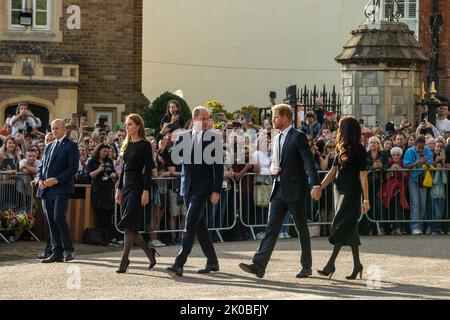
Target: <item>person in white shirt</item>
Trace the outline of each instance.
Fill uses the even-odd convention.
[[[41,165],[41,161],[37,159],[37,152],[33,149],[31,149],[26,152],[26,158],[21,160],[19,163],[19,168],[21,172],[34,176],[37,172],[38,167]]]
[[[439,110],[437,119],[436,120],[436,127],[439,132],[441,136],[445,137],[447,132],[450,132],[450,121],[448,118],[448,106],[446,105],[442,105]]]
[[[34,116],[34,115],[29,109],[28,105],[25,103],[20,103],[16,110],[16,114],[11,120],[12,132],[12,136],[16,137],[20,130],[25,131],[28,127],[35,128],[39,128],[43,125],[40,119]]]
[[[19,161],[19,171],[24,175],[20,175],[18,179],[17,186],[18,191],[24,196],[24,201],[27,205],[29,207],[31,199],[31,183],[34,179],[40,165],[41,165],[41,161],[37,159],[37,150],[31,149],[26,152],[26,158]]]

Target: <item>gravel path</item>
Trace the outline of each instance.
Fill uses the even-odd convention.
[[[133,250],[131,257],[131,265],[127,274],[119,275],[114,272],[120,260],[120,252],[111,252],[92,255],[78,256],[76,262],[45,265],[36,260],[27,260],[0,262],[0,299],[132,299],[159,300],[172,299],[178,300],[195,299],[205,300],[242,299],[390,299],[450,299],[450,237],[410,236],[406,237],[362,237],[361,259],[365,267],[363,280],[347,281],[344,277],[352,272],[352,258],[349,249],[343,250],[337,260],[337,271],[331,281],[318,276],[315,270],[324,266],[330,253],[330,246],[325,238],[313,238],[314,276],[308,279],[296,279],[295,275],[299,268],[299,255],[297,239],[281,240],[278,243],[266,272],[265,278],[261,280],[242,272],[237,265],[241,262],[249,262],[259,243],[255,241],[216,244],[221,269],[219,273],[203,276],[196,273],[197,269],[203,266],[206,261],[197,243],[185,267],[185,276],[181,278],[174,278],[165,273],[165,268],[172,263],[179,247],[169,247],[160,249],[161,257],[157,257],[158,263],[152,272],[147,270],[147,260],[141,250]]]

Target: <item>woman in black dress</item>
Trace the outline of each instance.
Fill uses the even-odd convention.
[[[126,118],[125,124],[127,132],[127,136],[121,148],[120,152],[123,157],[124,163],[122,172],[120,176],[118,188],[116,192],[116,201],[120,206],[121,216],[121,220],[118,225],[120,229],[125,230],[125,239],[123,256],[117,273],[125,273],[130,263],[128,257],[134,242],[144,251],[150,262],[149,270],[156,265],[155,253],[157,253],[155,249],[149,248],[142,237],[138,232],[143,227],[144,215],[144,207],[149,204],[149,193],[151,189],[151,180],[154,173],[155,165],[153,160],[151,144],[145,138],[144,124],[140,115],[132,114]]]
[[[356,279],[358,273],[362,278],[363,267],[359,258],[359,247],[361,244],[358,232],[358,223],[361,213],[367,214],[370,207],[369,202],[367,171],[367,154],[361,142],[361,128],[359,123],[355,118],[347,116],[341,119],[337,139],[337,149],[338,155],[335,157],[332,169],[323,181],[321,185],[323,191],[327,186],[334,181],[334,197],[336,209],[336,215],[332,225],[331,234],[329,239],[330,243],[334,245],[333,253],[324,269],[317,272],[323,276],[328,276],[331,278],[335,271],[335,261],[342,246],[351,246],[354,263],[354,268],[353,273],[346,278],[350,280]],[[364,203],[361,209],[361,198],[364,194]]]

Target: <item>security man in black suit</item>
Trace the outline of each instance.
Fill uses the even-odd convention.
[[[48,144],[45,150],[42,164],[38,169],[36,180],[38,185],[37,198],[41,198],[51,237],[52,249],[52,255],[46,259],[42,260],[42,263],[67,262],[73,260],[75,256],[73,244],[70,237],[70,233],[66,217],[66,213],[68,206],[69,195],[74,193],[74,181],[79,165],[79,152],[77,144],[71,140],[66,135],[65,123],[61,120],[56,120],[52,122],[51,128],[55,139],[52,143]],[[65,250],[66,256],[62,256]]]
[[[187,209],[186,224],[182,239],[182,247],[172,266],[167,268],[169,275],[183,276],[183,267],[192,249],[196,235],[207,260],[206,267],[198,271],[201,274],[219,271],[218,259],[209,233],[204,214],[206,204],[209,200],[214,206],[219,202],[224,173],[223,156],[223,142],[222,136],[212,130],[208,130],[210,119],[209,111],[204,107],[198,107],[193,110],[192,117],[194,125],[193,129],[179,136],[171,152],[172,161],[176,164],[182,163],[180,194],[184,199]]]
[[[291,213],[298,231],[302,250],[301,259],[302,270],[295,277],[300,278],[305,278],[312,275],[312,261],[310,236],[307,223],[307,199],[306,194],[310,191],[305,166],[312,181],[313,188],[310,194],[315,201],[321,198],[320,180],[310,148],[305,134],[292,127],[293,113],[291,106],[285,104],[274,106],[272,110],[274,128],[282,131],[273,140],[273,155],[271,169],[272,173],[275,177],[270,203],[269,218],[265,236],[253,258],[253,264],[240,264],[240,268],[245,272],[254,274],[259,278],[263,278],[285,216],[287,212]]]

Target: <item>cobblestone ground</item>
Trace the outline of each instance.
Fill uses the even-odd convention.
[[[151,271],[147,270],[147,260],[141,250],[133,250],[131,257],[131,265],[127,274],[119,275],[114,273],[120,260],[120,252],[110,252],[92,255],[78,256],[76,262],[45,265],[36,260],[25,260],[0,262],[0,299],[134,299],[157,300],[172,299],[178,300],[193,299],[207,300],[222,299],[299,299],[450,299],[450,237],[410,236],[406,237],[366,237],[362,239],[361,259],[365,267],[363,280],[349,281],[344,277],[352,272],[352,258],[349,249],[343,250],[337,261],[337,270],[332,280],[319,277],[315,270],[324,266],[330,254],[330,246],[325,238],[313,239],[314,276],[307,279],[296,279],[295,275],[299,268],[299,255],[297,239],[279,240],[263,280],[241,272],[238,266],[240,262],[249,262],[259,243],[255,241],[215,244],[220,261],[221,272],[204,276],[197,274],[197,269],[204,266],[205,260],[197,243],[185,268],[185,276],[181,278],[174,278],[165,273],[165,268],[172,263],[180,247],[167,247],[159,250],[162,257],[158,257],[158,265]],[[8,248],[2,245],[2,251]]]

